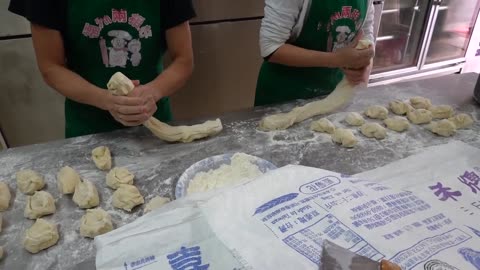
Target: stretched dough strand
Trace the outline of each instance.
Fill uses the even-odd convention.
[[[263,131],[283,130],[292,126],[293,124],[298,123],[315,116],[329,113],[338,109],[348,102],[353,98],[355,86],[349,82],[345,77],[336,87],[334,91],[329,96],[322,100],[312,102],[300,107],[295,108],[291,111],[287,113],[282,113],[268,116],[260,120],[259,129]],[[356,48],[359,49],[367,49],[371,44],[368,40],[361,40]]]
[[[169,142],[179,142],[188,143],[196,140],[215,135],[222,131],[223,127],[219,118],[214,121],[206,121],[205,123],[191,126],[180,126],[174,127],[162,122],[152,116],[143,125],[149,129],[154,135],[163,140]],[[134,86],[130,79],[120,72],[116,72],[111,78],[107,86],[110,92],[115,95],[128,95],[134,88]]]

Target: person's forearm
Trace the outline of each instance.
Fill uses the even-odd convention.
[[[170,96],[182,87],[183,87],[191,75],[193,71],[193,59],[186,57],[177,57],[156,79],[151,82],[146,84],[146,86],[155,88],[158,94],[155,98],[157,101],[161,98]]]
[[[105,99],[108,92],[90,83],[64,66],[56,65],[42,70],[42,74],[47,84],[66,97],[77,102],[90,105],[107,111]]]
[[[295,67],[327,67],[332,68],[339,67],[335,57],[334,53],[324,52],[306,49],[302,48],[289,44],[284,44],[269,58],[269,62],[290,66]]]

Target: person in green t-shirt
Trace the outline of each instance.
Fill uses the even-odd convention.
[[[185,84],[193,69],[193,56],[189,20],[195,16],[191,0],[149,0],[141,1],[119,0],[42,0],[11,0],[9,10],[26,18],[31,22],[32,38],[39,68],[47,84],[66,97],[65,105],[66,137],[71,137],[114,130],[126,126],[138,126],[152,116],[162,121],[170,121],[172,117],[170,107],[169,96]],[[118,70],[134,81],[136,87],[131,95],[124,97],[114,96],[104,90],[109,79]],[[167,50],[171,56],[173,62],[163,71],[163,55]]]

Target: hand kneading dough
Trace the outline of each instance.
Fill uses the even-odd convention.
[[[375,138],[379,140],[385,139],[387,135],[386,129],[379,124],[377,123],[365,123],[360,129],[361,133],[365,136],[369,138]]]
[[[18,172],[17,172],[16,176],[17,184],[18,189],[23,193],[28,195],[32,195],[35,191],[41,190],[44,186],[45,184],[43,178],[36,172],[32,170],[23,170]]]
[[[457,129],[463,129],[468,128],[472,126],[474,122],[471,116],[467,114],[460,114],[448,119],[448,120],[454,123]]]
[[[128,171],[128,169],[121,167],[116,167],[109,172],[106,177],[106,184],[113,189],[118,189],[120,185],[120,184],[124,184],[133,185],[134,175]]]
[[[411,104],[413,108],[418,109],[429,109],[432,105],[430,100],[426,98],[420,97],[414,97],[410,99],[410,104]]]
[[[112,165],[112,160],[110,151],[108,147],[104,146],[101,146],[94,149],[93,149],[92,153],[92,157],[95,164],[98,169],[103,170],[110,170]]]
[[[99,205],[99,197],[98,192],[95,186],[92,182],[85,180],[83,182],[79,182],[76,187],[75,190],[73,197],[73,200],[80,208],[85,209],[91,208],[95,207]]]
[[[351,130],[339,128],[335,130],[334,134],[332,135],[332,139],[335,143],[339,144],[343,147],[350,148],[354,147],[358,142],[358,139],[356,138]]]
[[[47,192],[43,191],[37,191],[34,195],[27,198],[27,203],[24,212],[24,217],[30,219],[36,219],[48,215],[55,213],[56,210],[55,201],[51,194]]]
[[[320,120],[312,122],[311,126],[311,130],[324,133],[333,134],[335,131],[335,127],[333,123],[327,119],[325,118],[320,119]]]
[[[170,202],[170,198],[162,197],[156,196],[158,197],[155,197],[146,205],[144,209],[144,213],[147,213],[153,210],[160,208],[164,205]]]
[[[150,117],[143,125],[149,129],[154,135],[163,140],[169,142],[181,142],[188,143],[196,140],[215,135],[222,131],[223,127],[219,118],[214,121],[208,121],[202,124],[190,126],[182,126],[174,127],[164,123],[153,117]],[[130,79],[120,72],[116,72],[111,78],[107,85],[108,90],[115,95],[128,95],[134,88],[134,86]]]
[[[404,115],[413,108],[408,104],[402,101],[398,100],[394,100],[389,103],[389,107],[392,112],[397,115]]]
[[[345,77],[336,87],[332,93],[329,96],[322,100],[311,102],[303,106],[294,108],[291,112],[267,116],[260,121],[259,125],[259,129],[263,131],[283,130],[288,128],[294,124],[318,115],[329,113],[341,107],[353,98],[355,85],[351,84]],[[372,44],[367,40],[360,40],[356,48],[357,50],[366,49]]]
[[[46,249],[56,244],[59,238],[58,230],[56,225],[48,222],[43,219],[37,219],[33,226],[26,230],[25,236],[23,241],[23,245],[25,249],[31,253],[37,253],[42,250]]]
[[[80,231],[80,235],[84,237],[95,238],[96,236],[104,234],[113,230],[113,226],[112,222],[111,217],[107,212],[100,208],[95,209],[89,209],[86,213],[81,219]]]
[[[144,199],[137,188],[132,185],[127,185],[121,184],[119,188],[114,192],[113,197],[112,203],[114,207],[118,208],[123,209],[129,212],[136,206],[144,203]]]
[[[445,137],[449,137],[453,136],[456,132],[456,127],[454,123],[446,119],[442,119],[444,120],[436,121],[431,123],[428,128],[432,133]]]
[[[3,211],[7,210],[9,207],[9,203],[11,199],[11,194],[9,188],[7,184],[3,182],[0,182],[0,212]]]
[[[388,118],[385,121],[384,119],[384,123],[387,127],[389,129],[399,132],[403,132],[409,129],[410,128],[410,124],[408,120],[406,118],[398,116],[394,116],[396,117]]]
[[[454,110],[451,106],[447,105],[441,105],[437,106],[433,106],[428,109],[432,112],[432,115],[433,119],[446,119],[450,118],[454,116]]]
[[[387,118],[388,116],[388,111],[385,107],[377,105],[375,105],[367,108],[366,112],[365,110],[365,115],[370,118],[375,119],[379,119],[383,120]]]
[[[365,122],[365,118],[364,120],[363,116],[356,112],[351,112],[346,116],[345,120],[349,125],[356,126],[360,126],[364,124]]]
[[[72,168],[68,166],[64,166],[57,174],[57,185],[60,193],[63,194],[73,194],[75,190],[76,185],[80,182],[80,177],[78,173]]]
[[[421,124],[427,124],[431,122],[433,117],[431,112],[425,109],[415,109],[417,110],[409,111],[407,114],[408,119],[413,123],[416,124],[420,125]]]

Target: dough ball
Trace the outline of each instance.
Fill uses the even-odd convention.
[[[456,132],[456,127],[454,123],[446,119],[443,119],[443,120],[432,122],[428,128],[432,133],[445,137],[449,137],[453,136]]]
[[[370,118],[375,119],[379,119],[383,120],[387,118],[388,116],[388,111],[385,107],[377,105],[375,105],[367,108],[366,112],[365,110],[365,115]]]
[[[375,138],[381,140],[386,138],[387,134],[387,133],[386,129],[379,124],[377,123],[367,123],[363,125],[362,125],[360,129],[361,133],[365,136],[369,138]]]
[[[121,96],[125,96],[129,94],[134,88],[135,87],[133,83],[130,79],[120,72],[116,72],[111,78],[107,84],[107,87],[110,92],[114,95]]]
[[[453,117],[448,119],[450,121],[454,123],[457,129],[463,129],[468,128],[472,126],[474,122],[471,116],[467,114],[461,113],[463,114],[459,114]]]
[[[325,118],[320,119],[320,120],[312,122],[311,126],[311,130],[324,133],[333,134],[335,130],[335,127],[333,123],[327,119]]]
[[[17,172],[16,176],[17,186],[20,191],[25,194],[30,195],[34,194],[34,192],[42,189],[45,185],[45,183],[42,177],[36,172],[32,170],[23,170],[18,172]]]
[[[447,105],[441,105],[437,106],[433,106],[428,109],[432,112],[432,115],[433,119],[445,119],[450,118],[454,116],[454,110],[451,106]]]
[[[114,192],[112,202],[114,207],[118,208],[123,209],[129,212],[136,206],[144,203],[144,199],[137,188],[133,185],[129,185],[121,184],[119,188]]]
[[[396,117],[388,118],[385,121],[384,119],[384,123],[387,127],[389,129],[399,132],[403,132],[409,129],[410,128],[410,124],[408,120],[406,118],[398,116],[394,116]]]
[[[75,190],[73,197],[73,200],[80,208],[85,209],[91,208],[95,207],[99,205],[99,197],[98,192],[95,186],[92,182],[86,180],[82,181],[77,184]]]
[[[389,103],[389,107],[392,112],[397,115],[406,115],[408,111],[412,110],[413,108],[408,104],[402,101],[398,100],[394,100]]]
[[[68,166],[64,166],[57,174],[57,183],[59,191],[62,194],[73,194],[75,190],[76,185],[81,181],[80,178],[79,174],[72,168]]]
[[[42,250],[46,249],[56,244],[59,238],[59,233],[56,225],[48,222],[42,218],[36,220],[36,222],[28,230],[27,228],[23,242],[24,248],[31,253],[37,253]]]
[[[11,199],[11,194],[9,188],[7,184],[3,182],[0,182],[0,211],[4,211],[8,209],[9,207],[9,203]]]
[[[429,99],[422,97],[414,97],[410,99],[410,103],[414,109],[429,109],[432,105],[431,101]]]
[[[365,120],[362,115],[356,112],[352,112],[348,114],[345,119],[345,122],[352,126],[360,126],[364,124],[365,122]]]
[[[24,217],[30,219],[36,219],[48,215],[55,213],[56,209],[55,205],[55,201],[52,195],[45,191],[38,191],[32,196],[28,196],[26,206],[24,212]]]
[[[102,146],[95,148],[92,152],[92,158],[97,168],[101,170],[110,170],[112,165],[112,160],[110,151],[108,147],[104,146]]]
[[[111,217],[107,212],[100,208],[92,209],[87,210],[86,214],[81,218],[80,233],[81,236],[91,238],[95,238],[96,236],[104,234],[113,230],[113,226],[112,222]]]
[[[120,185],[120,184],[124,184],[133,185],[134,175],[128,171],[128,169],[121,167],[117,167],[115,168],[114,168],[107,174],[106,179],[106,184],[113,189],[118,189]]]
[[[170,198],[162,197],[156,196],[158,197],[155,197],[146,205],[144,209],[144,213],[147,213],[153,210],[160,208],[164,205],[170,202]]]
[[[425,109],[417,109],[407,113],[407,116],[408,118],[412,123],[420,125],[421,124],[427,124],[431,122],[433,117],[431,112]]]
[[[335,130],[334,134],[332,135],[332,139],[335,143],[339,144],[343,147],[350,148],[354,147],[358,142],[358,140],[355,136],[351,130],[339,128]]]

